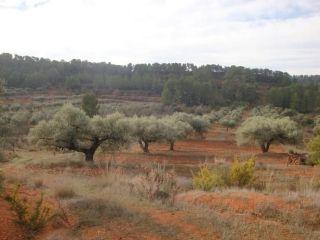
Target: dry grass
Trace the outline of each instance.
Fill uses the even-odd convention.
[[[55,190],[55,197],[59,199],[70,199],[76,196],[76,194],[74,190],[72,188],[68,187],[62,187]]]
[[[167,239],[169,238],[172,239],[177,235],[177,229],[172,226],[160,224],[154,221],[151,217],[146,214],[129,208],[123,205],[123,203],[108,199],[87,198],[83,198],[74,202],[70,203],[70,208],[79,218],[76,229],[88,227],[99,226],[103,226],[111,222],[117,221],[120,222],[129,222],[132,228],[127,230],[134,231],[143,232],[145,231],[157,234]]]
[[[111,221],[115,219],[121,219],[127,221],[131,221],[134,215],[134,213],[126,208],[120,205],[119,203],[105,199],[95,199],[83,198],[74,202],[69,205],[70,209],[75,213],[76,213],[79,218],[77,226],[79,227],[88,226],[86,227],[101,225],[106,221]]]
[[[41,179],[36,179],[34,182],[34,188],[39,189],[37,188],[42,188],[44,185],[43,180]]]
[[[204,206],[185,206],[185,211],[190,211],[189,221],[203,227],[216,230],[221,238],[227,240],[236,240],[259,239],[263,240],[276,239],[281,239],[281,230],[275,224],[262,222],[258,221],[252,222],[247,221],[245,215],[229,215],[226,213],[220,213]]]
[[[8,183],[24,183],[27,187],[41,189],[46,195],[54,198],[61,199],[66,208],[80,218],[75,230],[83,231],[94,226],[105,228],[110,225],[128,223],[128,229],[124,230],[124,234],[129,234],[143,232],[153,233],[165,239],[182,239],[177,237],[184,229],[157,223],[144,209],[153,210],[158,209],[175,214],[177,209],[187,214],[189,222],[209,231],[218,232],[222,239],[288,239],[288,237],[306,239],[320,239],[320,202],[319,182],[320,177],[315,174],[311,177],[297,174],[298,167],[287,168],[281,165],[258,163],[256,169],[256,178],[254,182],[242,189],[235,187],[227,187],[216,191],[218,198],[227,201],[212,207],[205,204],[188,204],[184,202],[177,202],[172,206],[145,197],[134,190],[135,179],[141,179],[144,164],[118,163],[106,164],[102,161],[89,165],[83,161],[82,155],[70,153],[58,153],[54,155],[45,151],[41,152],[26,152],[9,164],[15,168],[16,172],[6,172]],[[277,204],[273,201],[267,201],[256,205],[249,211],[246,207],[243,211],[236,212],[231,206],[233,199],[229,196],[235,194],[240,198],[245,200],[249,195],[266,195],[271,199],[275,198],[280,199],[284,206],[289,205],[290,209]],[[177,177],[176,184],[180,192],[189,191],[192,187],[190,177]],[[221,156],[221,161],[217,160],[212,166],[220,172],[231,163]],[[83,174],[82,169],[90,171],[103,170],[99,175]],[[80,238],[77,234],[65,239]],[[310,168],[304,168],[306,173]],[[178,167],[186,166],[182,164]]]

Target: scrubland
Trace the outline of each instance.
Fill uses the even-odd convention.
[[[168,144],[161,142],[150,143],[150,154],[143,153],[136,142],[131,142],[127,148],[113,153],[97,152],[94,162],[85,162],[82,154],[64,150],[53,151],[21,141],[14,151],[5,151],[7,161],[1,162],[1,186],[0,213],[2,221],[0,232],[4,239],[37,239],[42,240],[97,239],[320,239],[320,170],[318,166],[298,165],[286,165],[289,145],[271,145],[268,153],[261,153],[259,146],[251,145],[237,146],[235,133],[238,126],[229,125],[221,121],[211,124],[210,129],[202,136],[192,135],[185,139],[176,141],[174,151],[169,151]],[[172,114],[177,109],[165,108],[158,102],[133,102],[128,99],[121,101],[113,99],[101,102],[100,112],[104,115],[118,110],[127,116],[138,115]],[[38,103],[44,113],[53,112],[66,100],[61,96],[61,101]],[[207,114],[209,109],[186,109],[188,112]],[[250,167],[242,167],[251,159],[254,164]],[[73,96],[75,106],[80,101]],[[247,117],[248,112],[243,112],[243,118]],[[40,119],[50,119],[51,115]],[[311,134],[306,131],[306,139]]]

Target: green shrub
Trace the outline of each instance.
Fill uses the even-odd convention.
[[[43,193],[41,196],[35,203],[32,207],[24,198],[23,200],[19,198],[19,193],[20,185],[18,185],[16,189],[12,195],[6,196],[6,200],[10,203],[18,218],[18,223],[24,227],[32,234],[41,230],[55,215],[51,213],[51,209],[47,206],[44,205],[43,198]]]
[[[212,170],[211,170],[206,166],[202,166],[204,167],[201,167],[197,174],[193,176],[193,187],[196,189],[200,189],[205,191],[209,191],[216,187],[219,187],[224,185],[224,182],[222,178],[216,171]]]
[[[320,135],[318,135],[309,142],[308,147],[309,152],[310,150],[311,160],[313,164],[318,165],[320,164]]]
[[[234,185],[242,187],[252,182],[254,178],[255,163],[255,159],[253,158],[251,158],[244,162],[239,162],[237,159],[232,165],[230,171],[230,181],[232,185]]]
[[[209,191],[215,188],[225,186],[237,186],[242,187],[251,184],[252,186],[255,182],[254,181],[255,161],[252,157],[244,162],[240,162],[237,159],[232,165],[230,169],[229,167],[214,169],[210,169],[206,166],[201,167],[197,174],[193,176],[193,187],[196,189],[200,189],[205,191]]]

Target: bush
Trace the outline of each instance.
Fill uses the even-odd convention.
[[[242,187],[252,182],[254,178],[255,163],[255,159],[253,158],[251,158],[246,161],[242,163],[237,160],[232,164],[230,172],[230,181],[232,185],[236,185],[237,186]]]
[[[55,197],[61,199],[68,199],[72,198],[76,195],[73,189],[68,187],[65,187],[57,189],[55,193]]]
[[[216,187],[219,187],[224,185],[224,183],[223,179],[217,172],[213,170],[208,170],[210,169],[206,166],[202,166],[204,167],[201,167],[197,174],[193,176],[193,187],[196,189],[200,189],[204,191],[209,191]]]
[[[138,179],[134,186],[139,194],[144,196],[150,200],[161,199],[163,202],[168,201],[173,204],[175,196],[178,191],[178,187],[176,181],[176,176],[174,170],[167,170],[165,165],[158,164],[145,169],[145,174]]]
[[[19,193],[20,185],[18,185],[12,196],[10,195],[6,196],[6,200],[11,204],[12,208],[16,213],[18,217],[18,223],[25,227],[28,231],[32,234],[41,230],[55,215],[50,213],[51,209],[43,204],[43,193],[39,200],[35,202],[34,207],[33,207],[25,200],[21,200],[19,197]]]
[[[310,150],[311,159],[312,163],[316,165],[319,165],[320,163],[320,135],[318,135],[309,142],[308,147],[309,152]]]
[[[193,188],[206,191],[210,191],[215,188],[225,186],[236,186],[243,187],[254,182],[255,159],[251,158],[244,162],[240,162],[237,160],[232,164],[231,168],[225,167],[221,167],[217,169],[213,169],[211,170],[206,166],[201,167],[197,174],[193,176]]]

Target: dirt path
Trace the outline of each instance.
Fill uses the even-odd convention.
[[[0,240],[24,240],[25,238],[25,234],[19,226],[17,226],[15,222],[16,218],[15,214],[10,210],[10,206],[5,200],[1,199],[0,200]]]

